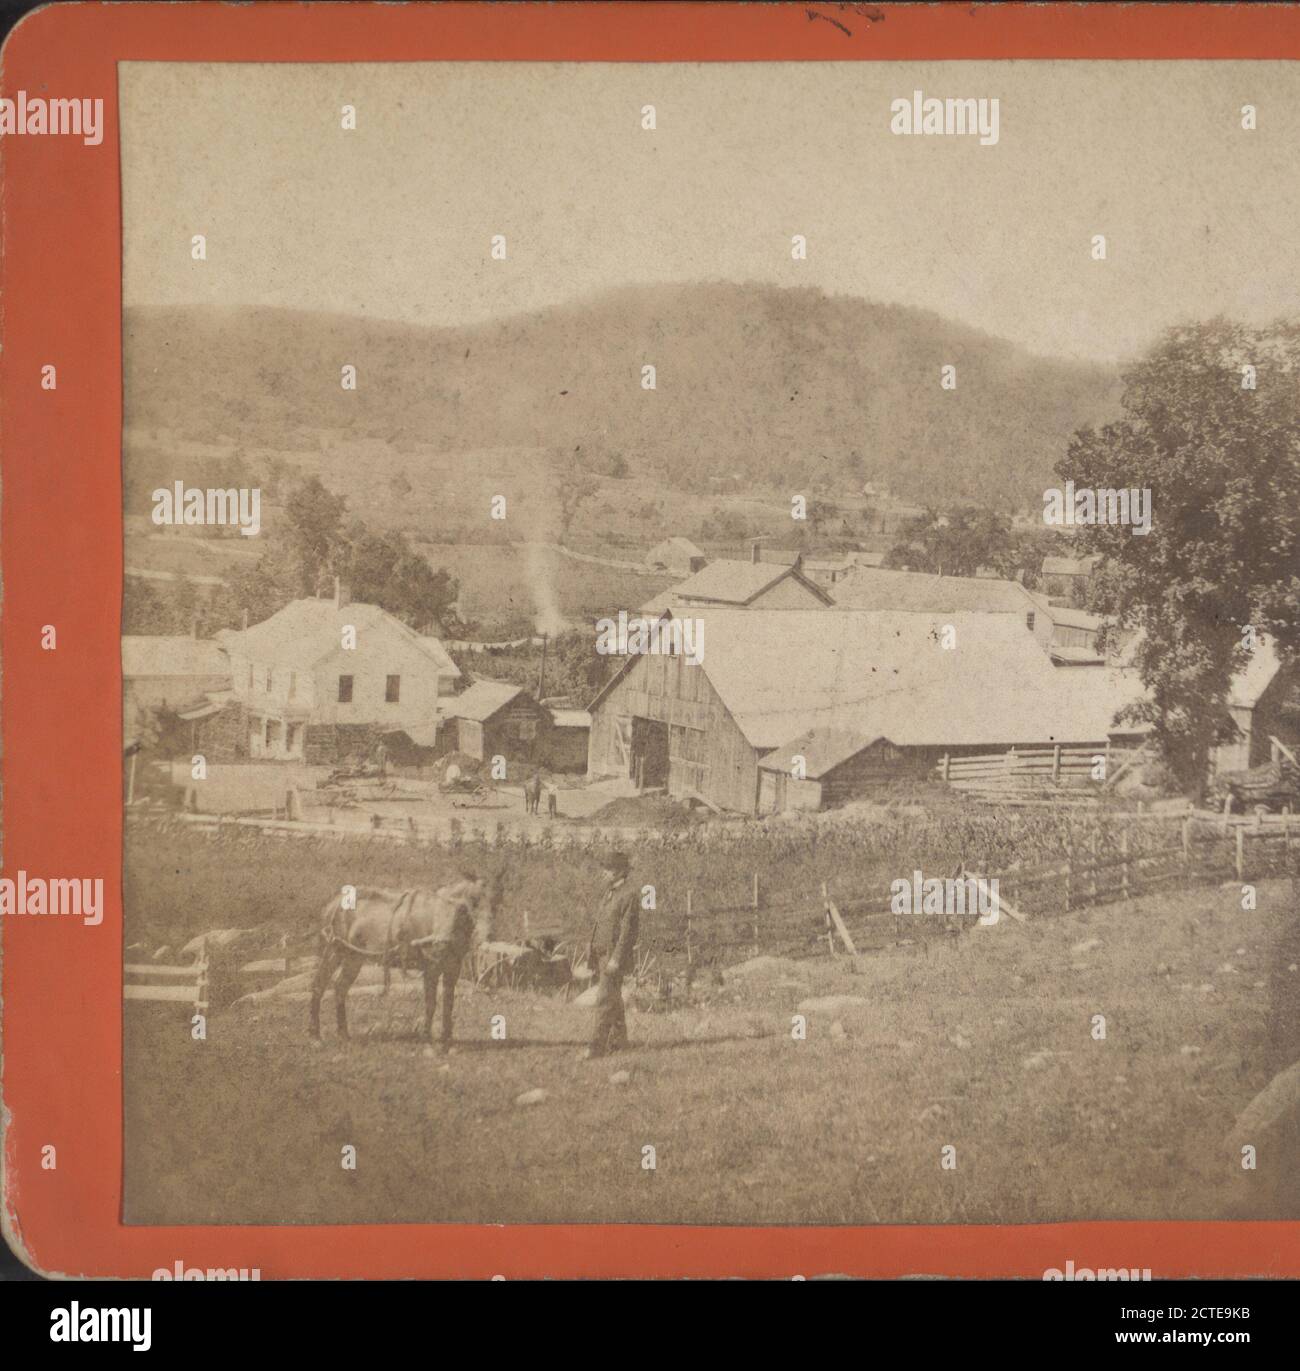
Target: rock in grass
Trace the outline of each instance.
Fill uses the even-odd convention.
[[[631,1078],[631,1072],[628,1070],[620,1070],[611,1074],[609,1078],[609,1082],[614,1085],[623,1085],[629,1083]]]
[[[844,1039],[848,1036],[845,1028],[842,1022],[837,1020],[831,1024],[829,1031],[830,1038],[838,1039]]]
[[[516,1097],[515,1102],[516,1106],[525,1107],[539,1104],[548,1098],[548,1092],[540,1087],[525,1092]]]

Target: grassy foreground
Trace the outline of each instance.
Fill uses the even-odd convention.
[[[696,987],[691,1000],[629,1011],[634,1050],[604,1063],[578,1062],[589,1012],[540,995],[464,989],[457,1002],[455,1055],[432,1057],[418,1038],[418,983],[402,983],[387,997],[353,995],[351,1044],[335,1040],[328,1000],[324,1048],[308,1046],[302,1001],[268,1001],[214,1015],[206,1043],[190,1042],[185,1024],[147,1010],[128,1019],[126,1050],[126,1218],[130,1222],[622,1221],[700,1223],[1042,1222],[1051,1220],[1300,1217],[1300,1193],[1282,1142],[1260,1138],[1258,1169],[1247,1173],[1224,1138],[1241,1109],[1280,1066],[1296,1059],[1299,950],[1291,884],[1261,884],[1257,911],[1242,912],[1239,888],[1209,888],[969,933],[956,945],[882,952],[861,959],[767,959],[730,968],[722,986]],[[800,1003],[835,994],[864,1001],[807,1011],[807,1041],[791,1036]],[[506,1039],[491,1039],[492,1016],[504,1016]],[[942,1148],[955,1147],[956,1169],[941,1169]],[[356,1148],[356,1170],[340,1166],[344,1146]],[[1093,1038],[1093,1015],[1105,1015],[1105,1041]],[[536,1089],[546,1096],[530,1106],[515,1101]]]

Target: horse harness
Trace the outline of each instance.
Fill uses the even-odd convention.
[[[414,902],[418,889],[413,888],[402,892],[394,904],[390,917],[384,945],[379,952],[356,946],[336,932],[331,931],[327,936],[327,942],[335,943],[363,957],[379,959],[385,968],[386,984],[389,969],[399,952],[446,940],[435,934],[401,941],[398,936],[399,920],[407,913]]]

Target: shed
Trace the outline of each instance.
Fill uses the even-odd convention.
[[[541,763],[552,716],[522,686],[478,679],[460,695],[444,702],[445,726],[439,752],[460,751],[483,762],[497,756],[527,763]]]
[[[911,771],[919,779],[927,773],[927,762],[915,756],[909,766],[907,753],[885,738],[871,738],[856,730],[822,727],[809,730],[773,750],[759,761],[759,814],[782,812],[788,809],[820,809],[843,803]]]

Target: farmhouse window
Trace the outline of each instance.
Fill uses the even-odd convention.
[[[353,675],[340,675],[338,682],[338,703],[350,703],[353,698]]]
[[[391,674],[386,677],[386,684],[385,701],[388,703],[395,703],[400,701],[400,675]]]
[[[1030,611],[1026,613],[1025,620],[1027,629],[1031,632],[1034,630],[1036,619],[1035,611]]]
[[[535,719],[529,718],[519,718],[514,721],[513,728],[518,741],[531,741],[536,737],[537,729],[537,723]]]

